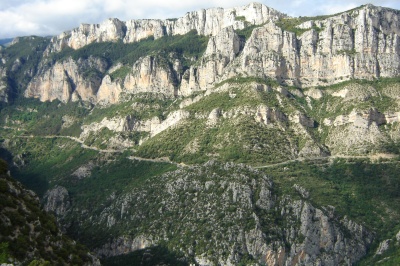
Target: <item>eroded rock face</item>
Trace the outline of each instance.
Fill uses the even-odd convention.
[[[97,250],[96,249],[96,254],[101,257],[109,257],[116,256],[128,253],[128,252],[133,251],[140,250],[154,245],[157,241],[152,238],[147,236],[142,235],[135,237],[123,236],[119,237],[113,241],[108,244]]]
[[[219,31],[217,35],[210,38],[205,52],[198,67],[192,67],[185,72],[182,79],[179,94],[185,96],[187,96],[198,90],[205,90],[213,86],[217,81],[219,76],[221,76],[224,72],[225,67],[237,57],[243,45],[242,41],[239,36],[235,33],[233,25]]]
[[[80,59],[76,62],[71,58],[61,62],[58,62],[49,68],[44,68],[40,70],[38,75],[35,76],[29,84],[24,94],[25,97],[29,97],[38,98],[42,101],[52,101],[56,99],[65,102],[81,100],[96,103],[96,95],[101,83],[101,78],[97,75],[92,73],[93,71],[104,72],[108,66],[105,60],[92,57],[86,59]]]
[[[305,199],[310,194],[299,186],[292,189],[302,194],[303,200],[294,200],[289,196],[278,197],[273,190],[273,184],[269,178],[262,173],[243,165],[221,164],[211,161],[201,166],[193,166],[164,174],[161,178],[164,182],[152,182],[144,189],[136,189],[119,196],[112,195],[114,200],[97,212],[98,217],[90,217],[91,221],[107,230],[123,225],[128,221],[136,224],[140,233],[129,236],[123,235],[113,239],[96,250],[97,255],[104,257],[119,255],[158,244],[162,240],[182,239],[180,251],[195,258],[199,264],[216,261],[221,265],[236,265],[241,261],[243,254],[249,254],[260,263],[270,265],[306,265],[317,262],[323,265],[351,265],[365,255],[368,247],[372,240],[372,234],[362,226],[347,219],[337,217],[332,208],[316,208]],[[279,226],[270,220],[279,219],[285,226]],[[180,223],[170,223],[179,217]],[[211,248],[214,253],[206,253]],[[195,247],[203,243],[204,247]],[[206,228],[206,232],[201,231]]]
[[[310,29],[300,36],[296,36],[292,33],[283,31],[273,23],[269,23],[262,27],[253,31],[251,38],[246,44],[242,60],[242,66],[246,71],[255,75],[264,75],[275,78],[289,84],[299,85],[304,87],[324,84],[332,84],[342,79],[346,80],[351,78],[368,79],[383,77],[398,76],[400,64],[399,55],[399,31],[393,26],[399,23],[399,14],[393,10],[370,6],[319,21],[311,21],[299,26],[299,28]],[[387,18],[390,18],[393,24],[389,25]]]
[[[6,68],[2,66],[6,61],[3,58],[2,59],[0,54],[0,59],[4,60],[5,61],[0,62],[0,102],[8,102],[8,97],[9,99],[8,92],[8,87],[6,82],[4,78],[6,77]],[[0,50],[1,52],[1,48]]]
[[[62,101],[79,100],[90,101],[94,103],[111,104],[119,101],[120,93],[130,93],[153,92],[162,93],[169,97],[178,96],[188,96],[195,92],[211,89],[220,81],[240,75],[276,79],[279,83],[301,87],[325,86],[351,79],[371,79],[385,77],[394,77],[400,75],[400,40],[398,26],[400,19],[399,13],[394,10],[377,7],[370,5],[321,20],[316,20],[305,22],[297,27],[305,31],[301,34],[285,31],[276,25],[276,21],[284,15],[261,4],[253,3],[249,5],[228,9],[216,8],[187,13],[184,17],[174,20],[135,20],[124,22],[114,19],[110,19],[99,25],[82,25],[78,28],[54,38],[48,48],[47,53],[59,51],[68,46],[76,49],[91,43],[121,40],[127,43],[135,42],[148,37],[160,38],[167,35],[185,34],[193,30],[202,35],[210,36],[207,48],[203,56],[194,64],[196,60],[184,71],[182,62],[178,60],[167,62],[163,59],[153,56],[145,55],[133,64],[131,73],[121,82],[111,81],[109,77],[91,78],[83,77],[83,71],[69,61],[59,62],[52,67],[39,72],[29,85],[25,93],[25,97],[35,97],[44,101],[58,99]],[[234,31],[250,25],[263,25],[254,29],[250,37],[246,41]],[[310,90],[310,97],[321,97],[320,93]],[[337,94],[346,95],[345,90]]]
[[[399,112],[390,112],[380,113],[376,108],[371,108],[366,110],[358,110],[354,109],[349,115],[340,115],[335,118],[330,119],[326,118],[323,122],[325,126],[329,126],[330,130],[325,144],[335,153],[342,154],[355,154],[359,153],[363,154],[367,152],[379,152],[380,147],[379,143],[384,143],[390,140],[388,135],[383,132],[379,129],[379,126],[389,124],[394,124],[399,121]],[[394,134],[389,137],[396,139],[397,134]]]
[[[61,217],[65,215],[69,209],[71,205],[70,203],[69,194],[66,188],[61,186],[57,186],[52,189],[46,192],[44,196],[44,209],[45,211],[54,213],[57,216]]]
[[[97,103],[103,105],[114,104],[119,102],[120,98],[119,98],[122,91],[121,85],[119,81],[112,81],[110,76],[106,75],[102,80],[102,81],[96,96]]]
[[[150,92],[151,93],[161,93],[169,97],[176,96],[176,89],[174,85],[176,82],[174,74],[167,63],[163,63],[161,58],[151,56],[147,56],[138,60],[133,66],[132,72],[125,78],[124,83],[124,87],[126,92],[135,94],[136,93]]]
[[[121,117],[105,118],[99,122],[94,122],[88,125],[81,126],[83,131],[80,136],[81,139],[85,139],[90,136],[91,132],[97,132],[104,128],[106,128],[114,132],[121,132],[140,131],[149,132],[152,137],[171,127],[175,126],[189,117],[189,112],[183,110],[179,110],[171,113],[167,116],[165,120],[162,120],[157,117],[145,120],[140,120],[135,117],[131,115],[125,117]],[[132,146],[133,144],[128,141],[128,143],[121,139],[115,138],[113,140],[116,146]]]
[[[296,50],[297,44],[296,34],[283,31],[271,21],[262,27],[255,29],[244,47],[243,54],[241,58],[241,66],[242,70],[247,72],[251,75],[260,76],[266,76],[276,78],[281,81],[286,80],[294,80],[299,76],[300,68],[300,59]]]
[[[66,46],[77,49],[94,42],[100,42],[121,40],[126,43],[135,42],[152,36],[156,39],[168,35],[185,34],[192,30],[196,30],[200,35],[217,35],[221,29],[231,26],[237,29],[244,28],[246,24],[243,20],[238,18],[243,18],[252,24],[257,25],[264,23],[270,20],[275,21],[285,15],[273,9],[258,3],[253,3],[244,6],[226,9],[220,8],[215,8],[191,12],[176,20],[132,20],[125,22],[115,19],[109,19],[100,24],[83,24],[77,28],[53,38],[52,42],[47,51],[50,52],[60,51]]]
[[[274,108],[269,108],[266,106],[259,106],[258,108],[255,116],[255,120],[262,123],[266,125],[269,125],[270,123],[279,122],[283,122],[288,121],[288,119],[286,115],[280,111]]]

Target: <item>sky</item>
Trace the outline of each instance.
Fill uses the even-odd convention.
[[[100,23],[108,18],[117,18],[121,20],[156,18],[161,19],[183,17],[186,12],[199,10],[204,8],[219,7],[229,8],[230,7],[245,5],[255,0],[156,0],[137,1],[131,0],[0,0],[0,39],[22,36],[35,35],[43,36],[58,35],[65,31],[78,27],[82,23]],[[260,0],[256,1],[292,16],[309,16],[333,14],[369,3],[379,6],[400,9],[400,0]]]

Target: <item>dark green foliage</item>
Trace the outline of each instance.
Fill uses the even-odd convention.
[[[192,31],[184,35],[165,36],[156,40],[152,37],[138,42],[126,44],[121,41],[117,42],[113,42],[93,43],[76,50],[68,48],[59,53],[53,54],[53,61],[62,60],[71,57],[75,60],[92,56],[106,59],[111,66],[119,62],[125,65],[131,66],[141,57],[148,55],[158,53],[165,55],[171,53],[175,53],[179,58],[183,60],[186,69],[191,63],[190,58],[194,57],[196,58],[202,55],[206,48],[208,40],[208,37],[198,35],[196,31]],[[123,78],[126,73],[126,69],[122,69],[111,76],[114,78]]]
[[[354,56],[356,54],[357,54],[356,50],[354,49],[350,50],[341,50],[337,51],[338,54],[342,54]]]
[[[17,100],[12,104],[0,109],[0,117],[2,118],[9,117],[9,121],[10,125],[15,122],[20,122],[24,124],[26,134],[32,134],[41,136],[46,135],[56,135],[58,134],[75,136],[79,135],[81,131],[80,127],[82,120],[90,111],[79,104],[71,102],[66,104],[64,104],[58,101],[48,102],[41,102],[36,99],[29,99],[23,98]],[[62,128],[64,114],[74,118],[77,121],[70,127]]]
[[[267,128],[249,119],[242,118],[238,123],[233,124],[229,120],[225,120],[222,124],[215,128],[209,128],[204,125],[205,121],[196,121],[192,123],[185,124],[162,133],[141,145],[138,150],[138,155],[145,157],[168,157],[174,161],[188,163],[201,163],[207,161],[213,155],[224,161],[263,163],[268,162],[277,162],[289,159],[290,153],[286,150],[289,144],[290,137],[292,137],[290,132],[286,133],[274,128]],[[186,148],[193,139],[197,139],[197,150],[194,152],[187,152]]]
[[[129,191],[135,188],[141,187],[146,181],[152,177],[160,175],[165,172],[171,171],[176,169],[175,165],[167,163],[157,163],[145,161],[140,161],[127,159],[125,154],[115,158],[115,161],[101,165],[95,167],[92,171],[90,178],[86,178],[82,180],[76,180],[72,182],[68,178],[60,182],[61,185],[65,186],[68,190],[75,203],[79,208],[88,209],[95,213],[101,212],[105,204],[110,204],[110,198],[107,197],[113,193],[120,195]],[[72,226],[69,230],[72,236],[91,248],[100,246],[108,240],[110,234],[118,235],[117,233],[124,228],[119,228],[115,231],[111,230],[105,233],[103,227],[88,224],[83,231],[81,226],[77,226],[73,216],[67,216],[67,220],[71,219]]]
[[[46,261],[42,259],[40,260],[34,260],[30,263],[29,264],[28,266],[49,266],[52,264],[48,261]]]
[[[243,41],[247,41],[251,35],[254,29],[262,26],[260,25],[253,25],[246,27],[247,28],[235,30],[236,34],[240,37],[241,37]]]
[[[246,17],[244,16],[235,16],[235,20],[245,22],[246,21]]]
[[[8,263],[9,254],[8,247],[9,246],[8,242],[1,242],[0,245],[0,263]]]
[[[0,175],[3,175],[7,173],[8,167],[7,163],[2,159],[0,159]]]
[[[12,178],[4,174],[0,174],[0,182],[7,182],[0,191],[0,263],[7,263],[12,258],[26,265],[50,265],[61,264],[80,265],[91,260],[87,255],[88,250],[81,245],[77,245],[67,238],[63,236],[56,225],[55,218],[40,209],[39,201],[35,197]],[[67,252],[61,252],[61,250],[67,250]]]
[[[176,166],[169,163],[157,163],[146,161],[140,161],[127,159],[124,155],[119,155],[115,161],[99,166],[95,167],[92,171],[91,177],[80,181],[71,183],[70,180],[66,180],[60,183],[66,187],[75,198],[75,199],[82,207],[86,206],[89,207],[93,203],[99,201],[104,200],[103,192],[110,190],[120,193],[142,185],[145,181],[151,177],[161,174],[165,172],[175,170]]]
[[[44,192],[50,187],[48,185],[51,180],[57,180],[68,176],[80,165],[92,159],[97,153],[96,151],[82,149],[79,144],[69,139],[57,138],[49,139],[39,138],[35,139],[25,138],[20,138],[16,143],[18,146],[19,150],[14,150],[15,153],[23,154],[24,166],[23,168],[12,169],[13,175],[20,181],[30,189],[34,190],[39,196],[43,196]],[[25,153],[25,149],[30,152]]]
[[[288,18],[282,18],[275,24],[283,30],[291,32],[293,32],[298,36],[302,35],[302,34],[311,29],[303,29],[295,27],[297,26],[304,22],[312,20],[321,20],[329,17],[331,16],[320,16],[316,17],[308,17]],[[315,30],[319,33],[322,29],[315,26],[314,26],[311,28]]]
[[[111,80],[118,80],[116,79],[122,80],[128,75],[131,70],[131,67],[126,66],[122,66],[122,67],[115,71],[110,74]]]
[[[310,161],[293,163],[266,170],[274,177],[274,181],[279,185],[282,194],[293,193],[292,187],[296,182],[310,191],[311,199],[316,205],[325,206],[330,205],[335,206],[337,212],[342,215],[346,215],[351,219],[366,225],[371,230],[378,232],[378,237],[382,240],[392,236],[397,233],[396,228],[400,214],[397,207],[400,206],[400,178],[398,174],[400,167],[399,162],[393,162],[382,164],[376,163],[372,163],[367,160],[360,160],[354,159],[350,160],[338,159],[327,165],[322,161],[319,163]],[[287,169],[282,171],[283,166]]]
[[[104,259],[101,261],[103,266],[109,266],[132,265],[140,265],[147,266],[157,265],[184,266],[190,264],[183,259],[179,260],[179,255],[175,252],[171,252],[167,247],[163,246],[156,246],[152,247],[130,253],[126,255],[122,255]]]

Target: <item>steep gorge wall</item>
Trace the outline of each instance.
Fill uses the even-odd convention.
[[[100,42],[121,40],[126,43],[136,42],[152,36],[156,39],[168,35],[185,34],[192,30],[196,30],[200,35],[211,35],[215,36],[220,30],[231,25],[236,29],[242,29],[248,24],[236,17],[244,17],[249,22],[254,25],[259,25],[270,20],[277,20],[285,15],[273,9],[258,3],[253,3],[244,6],[226,9],[220,8],[204,9],[197,11],[185,13],[187,14],[179,19],[161,20],[132,20],[124,22],[117,19],[110,19],[100,24],[83,24],[77,28],[53,38],[52,43],[48,48],[48,52],[57,52],[68,46],[74,49],[78,49],[93,42]]]
[[[328,85],[351,79],[368,79],[399,76],[400,70],[400,46],[399,29],[400,13],[396,10],[386,9],[369,5],[358,9],[321,20],[309,21],[297,26],[306,31],[302,34],[296,36],[295,33],[284,31],[272,21],[259,28],[255,29],[246,44],[237,64],[241,63],[238,73],[247,73],[251,76],[271,77],[283,83],[304,87],[320,85]]]
[[[137,224],[136,234],[124,235],[111,239],[104,245],[96,249],[97,256],[106,257],[115,256],[156,245],[164,240],[180,242],[180,251],[193,258],[201,265],[233,265],[238,265],[245,254],[249,254],[259,263],[270,265],[306,265],[318,262],[322,265],[351,265],[365,255],[374,236],[364,227],[346,218],[338,218],[330,207],[316,208],[307,201],[308,192],[299,186],[295,188],[305,198],[296,200],[289,196],[279,197],[274,190],[274,185],[268,177],[258,171],[242,165],[221,164],[211,161],[201,166],[179,169],[159,177],[164,181],[151,183],[144,189],[135,189],[117,197],[107,205],[99,208],[95,215],[79,220],[82,224],[89,222],[105,231],[122,228],[127,224]],[[280,226],[275,221],[279,221],[285,226]],[[82,211],[76,205],[76,212]],[[214,252],[205,252],[211,248]],[[180,223],[171,222],[178,219]]]
[[[83,62],[75,62],[76,66],[71,67],[72,61],[57,62],[49,69],[44,69],[38,73],[28,87],[25,97],[39,97],[42,101],[58,99],[65,102],[74,99],[110,104],[118,102],[121,93],[137,93],[144,92],[161,93],[169,97],[190,95],[195,91],[211,89],[219,82],[240,75],[275,79],[282,84],[304,87],[333,84],[351,79],[371,79],[383,77],[397,77],[400,72],[400,40],[399,35],[400,11],[367,5],[354,10],[320,20],[310,20],[297,26],[303,34],[283,30],[277,25],[278,18],[287,19],[284,15],[263,5],[254,3],[247,6],[228,9],[217,8],[188,13],[183,17],[176,20],[146,20],[123,22],[115,19],[107,21],[100,25],[83,25],[69,34],[55,37],[47,50],[55,52],[67,46],[76,49],[93,42],[122,40],[126,42],[134,42],[149,36],[160,38],[166,35],[184,34],[195,28],[199,34],[211,35],[206,52],[183,73],[179,73],[184,62],[173,58],[161,59],[146,54],[131,66],[132,70],[121,82],[112,81],[106,74],[104,68],[99,71],[105,75],[102,81],[83,77],[84,68],[78,66]],[[246,41],[235,31],[250,25],[260,25]],[[78,97],[71,97],[75,90]]]

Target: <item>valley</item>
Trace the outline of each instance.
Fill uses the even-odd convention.
[[[228,9],[216,8],[189,12],[184,17],[172,20],[141,20],[121,21],[113,18],[96,25],[86,24],[51,38],[33,36],[16,38],[11,45],[0,49],[0,156],[8,165],[10,175],[36,194],[44,211],[53,218],[61,233],[83,245],[105,265],[203,265],[397,265],[400,261],[400,74],[400,10],[365,5],[342,13],[324,16],[293,18],[257,2]],[[0,241],[13,249],[12,236],[6,237],[2,230]],[[89,266],[98,262],[80,254]],[[11,259],[18,265],[19,256]]]

